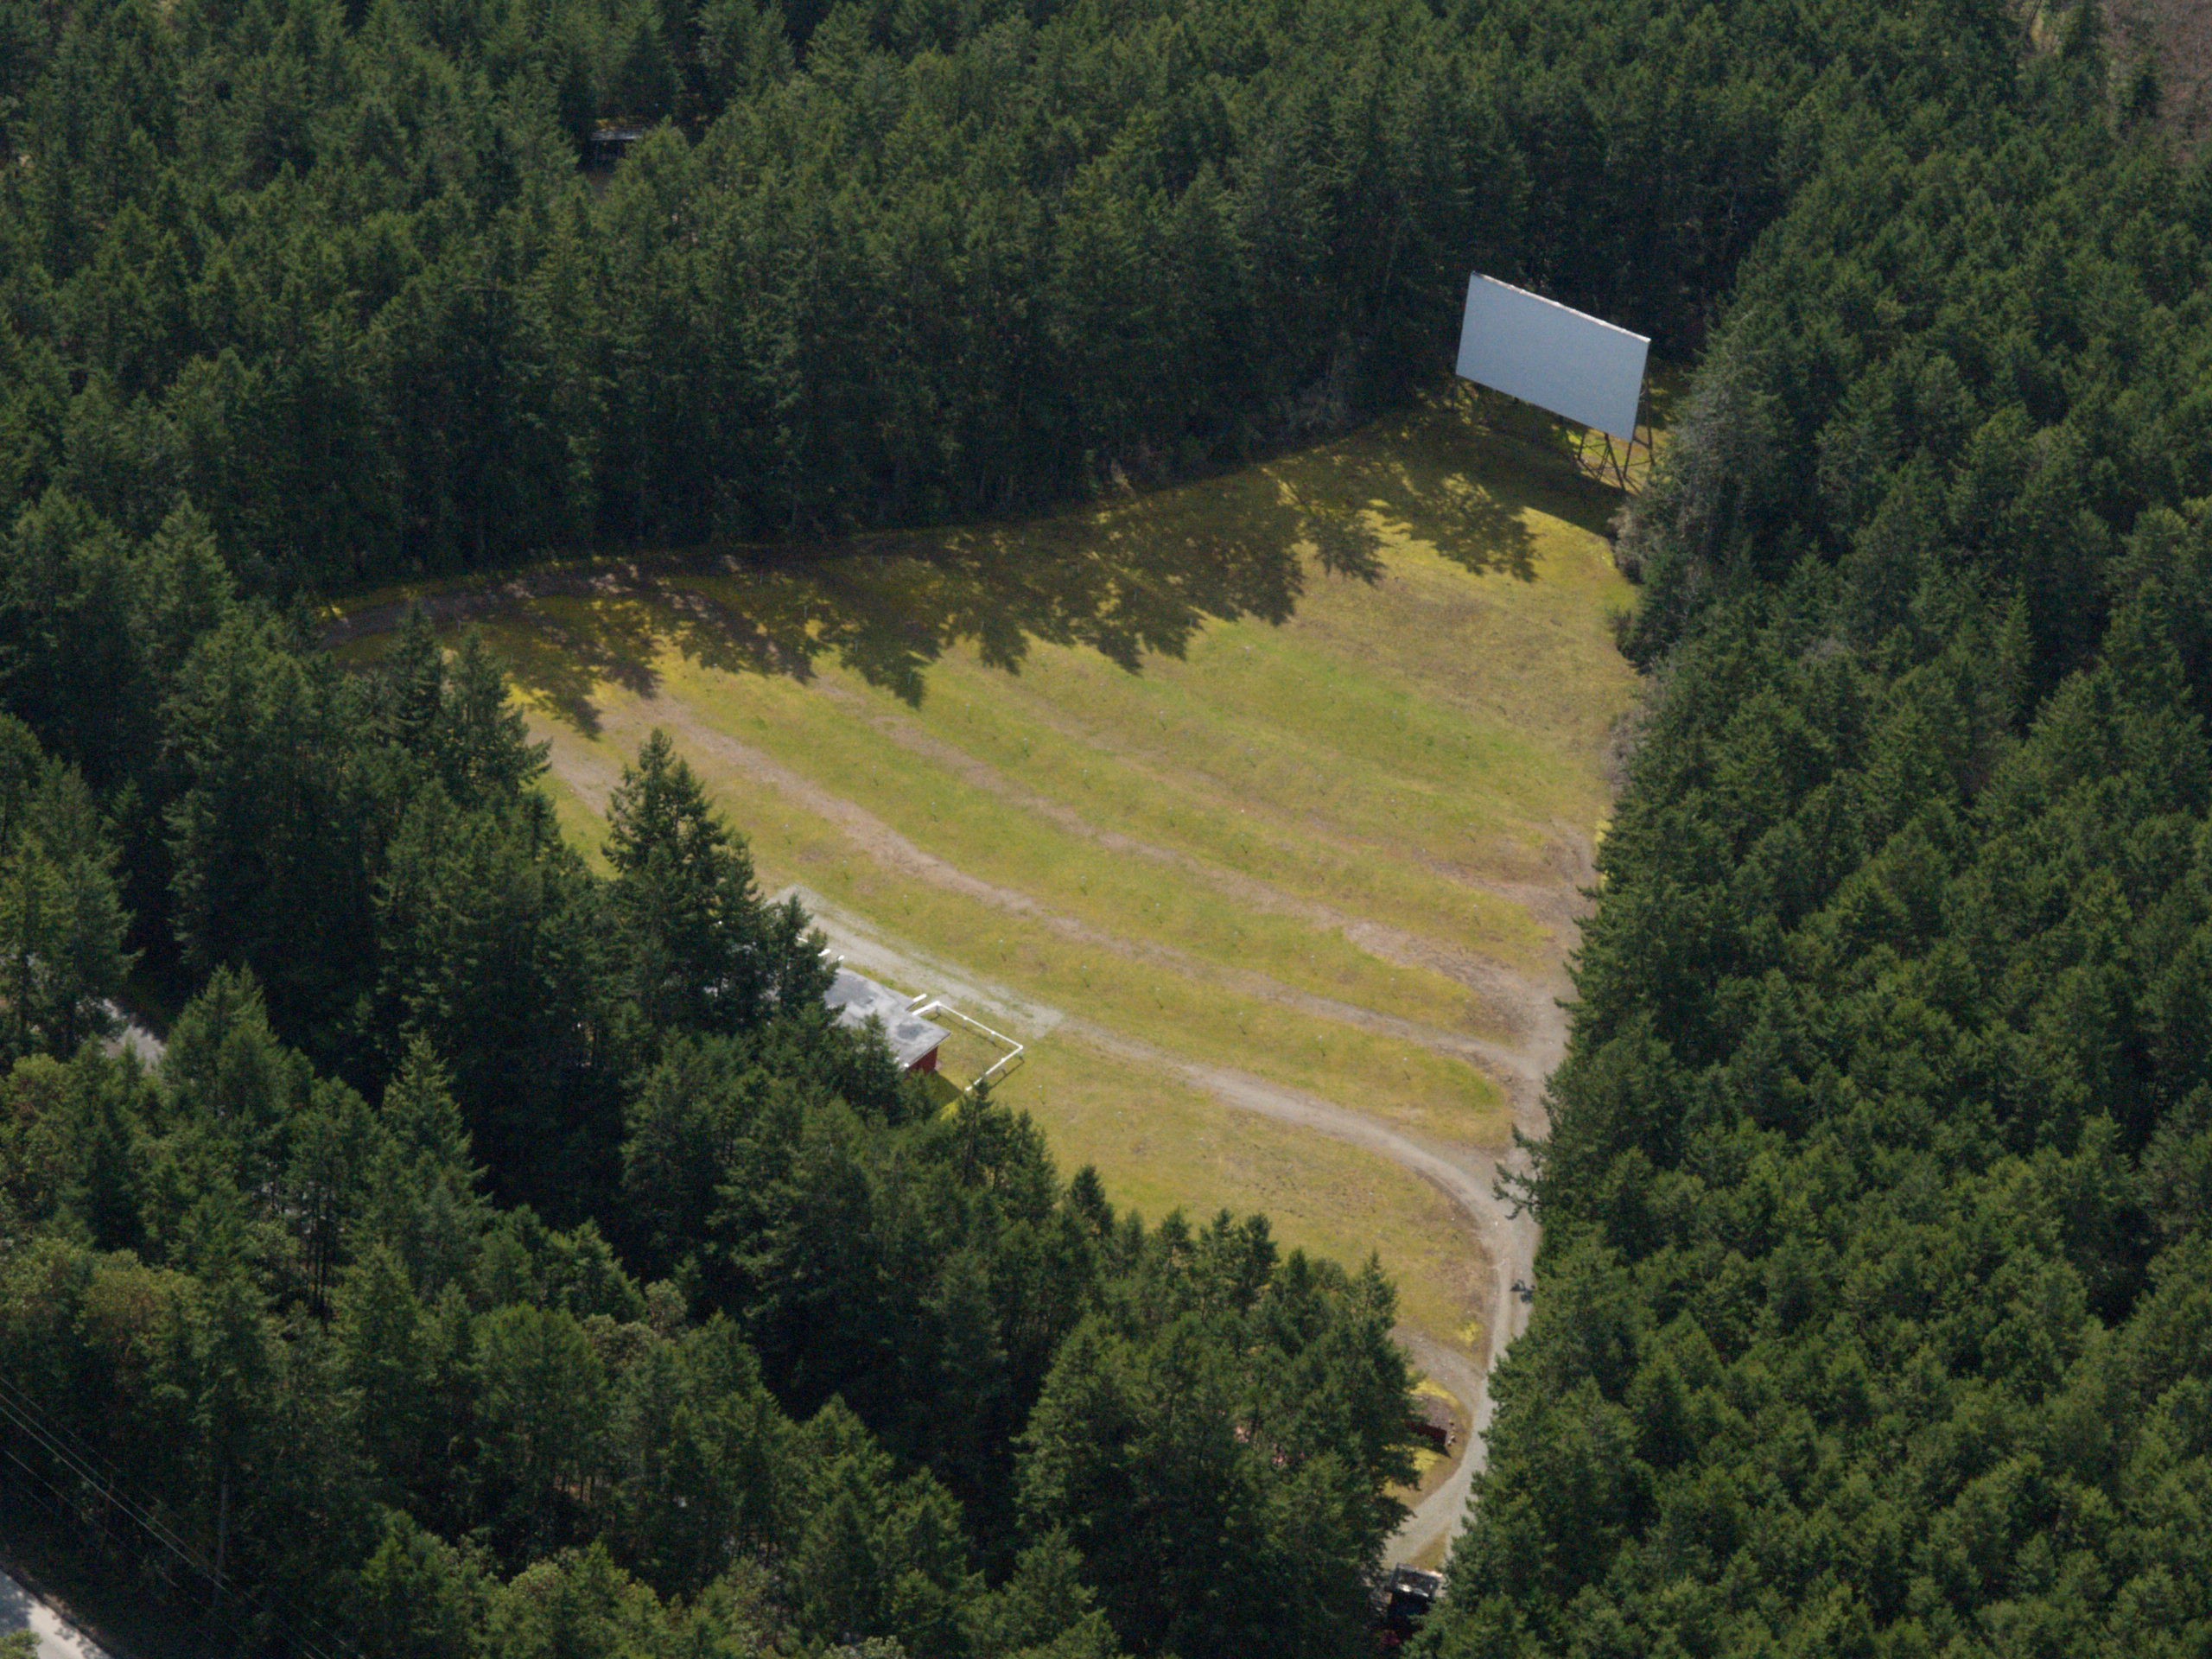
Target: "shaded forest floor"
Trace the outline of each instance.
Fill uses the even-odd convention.
[[[2212,7],[2203,0],[2107,0],[2107,14],[2120,41],[2121,58],[2151,62],[2160,83],[2160,124],[2180,143],[2194,148],[2212,135]]]
[[[596,848],[606,797],[647,731],[664,727],[750,841],[766,889],[797,888],[847,959],[908,992],[931,992],[1031,1046],[1001,1097],[1038,1118],[1065,1167],[1096,1164],[1117,1203],[1145,1212],[1265,1210],[1285,1240],[1353,1264],[1379,1250],[1415,1332],[1477,1362],[1526,1314],[1510,1292],[1535,1243],[1489,1193],[1513,1126],[1541,1127],[1541,1081],[1564,1046],[1565,968],[1608,799],[1605,748],[1635,690],[1611,622],[1631,601],[1601,532],[1618,498],[1582,480],[1532,424],[1488,430],[1454,403],[1223,477],[1025,524],[880,537],[836,546],[569,568],[426,596],[442,621],[476,620],[508,661],[537,734],[551,741],[551,791],[573,836]],[[333,625],[339,650],[364,652],[398,610],[390,594],[353,602]],[[1465,1502],[1461,1478],[1422,1510],[1446,1526]]]

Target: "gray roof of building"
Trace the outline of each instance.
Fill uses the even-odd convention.
[[[872,1017],[880,1020],[884,1035],[900,1067],[908,1068],[929,1056],[949,1035],[946,1030],[910,1012],[908,1000],[897,992],[846,968],[838,968],[824,1001],[836,1014],[839,1025],[858,1028]]]

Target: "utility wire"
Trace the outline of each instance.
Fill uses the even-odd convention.
[[[68,1517],[113,1538],[111,1516],[118,1513],[168,1557],[173,1558],[210,1587],[218,1601],[227,1590],[246,1607],[266,1612],[294,1649],[308,1659],[336,1659],[354,1650],[332,1638],[319,1619],[307,1619],[328,1647],[308,1639],[296,1621],[276,1606],[263,1588],[240,1592],[148,1507],[134,1501],[117,1465],[65,1427],[53,1423],[9,1378],[0,1375],[0,1423],[12,1427],[82,1485],[75,1496],[23,1457],[8,1437],[0,1437],[0,1450],[30,1478],[53,1493]],[[85,1487],[99,1501],[99,1515],[86,1513]]]

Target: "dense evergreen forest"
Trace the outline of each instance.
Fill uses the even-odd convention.
[[[1428,1652],[1471,1655],[2177,1656],[2212,1645],[2212,185],[2201,162],[2178,169],[2131,124],[2149,99],[2107,74],[2085,12],[1994,95],[1878,130],[1803,191],[1753,257],[1706,358],[1668,466],[1621,543],[1648,583],[1630,647],[1658,676],[1637,760],[1601,859],[1604,895],[1584,940],[1573,1040],[1532,1192],[1546,1230],[1537,1317],[1502,1367],[1491,1462]]]
[[[359,1649],[381,1656],[764,1655],[875,1640],[868,1653],[1103,1659],[1122,1651],[1349,1651],[1363,1630],[1364,1578],[1397,1518],[1408,1382],[1389,1282],[1278,1253],[1262,1221],[1120,1218],[1088,1171],[1064,1181],[1029,1122],[980,1097],[945,1112],[867,1034],[831,1026],[818,935],[760,897],[744,852],[663,738],[643,749],[613,804],[604,879],[554,834],[530,747],[489,660],[470,646],[448,660],[417,618],[384,669],[349,678],[292,650],[258,607],[232,597],[204,525],[178,516],[127,566],[128,602],[114,619],[130,704],[159,707],[177,971],[195,982],[155,1073],[94,1042],[130,963],[115,849],[81,773],[0,716],[0,914],[10,1060],[0,1099],[0,1402],[30,1491],[118,1547],[97,1561],[208,1629],[213,1651]],[[120,1510],[151,1514],[193,1567]]]
[[[223,1650],[475,1655],[1340,1656],[1367,1647],[1363,1584],[1395,1519],[1408,1388],[1388,1283],[1277,1252],[1260,1219],[1140,1224],[988,1098],[938,1112],[874,1042],[830,1025],[805,917],[762,901],[738,836],[664,742],[640,753],[614,803],[604,875],[557,835],[496,662],[412,620],[382,666],[349,674],[314,647],[306,597],[564,549],[820,532],[1016,507],[1236,458],[1402,399],[1443,369],[1466,270],[1479,266],[1646,328],[1700,367],[1666,462],[1619,543],[1646,595],[1627,639],[1653,688],[1581,963],[1574,1039],[1530,1198],[1547,1228],[1535,1325],[1503,1369],[1491,1468],[1428,1643],[1438,1654],[2200,1654],[2212,1637],[2212,182],[2153,142],[2154,84],[2113,67],[2089,6],[2020,12],[1994,0],[846,0],[781,11],[746,0],[0,0],[0,1402],[63,1437],[31,1461],[115,1541],[89,1567],[203,1621]],[[102,1046],[124,990],[175,1012],[158,1070]],[[581,168],[583,139],[614,119],[654,129],[611,174]],[[222,1598],[118,1510],[126,1497],[226,1586]],[[124,1482],[106,1495],[63,1472],[62,1449]]]
[[[0,508],[65,492],[131,538],[151,536],[181,493],[196,501],[244,582],[278,594],[509,562],[550,545],[690,543],[995,511],[1228,458],[1343,420],[1433,376],[1471,264],[1520,276],[1688,344],[1745,251],[1818,162],[1840,111],[1918,107],[1961,61],[2001,75],[2018,34],[1994,6],[1649,0],[1595,10],[1554,0],[849,0],[779,13],[772,0],[6,0],[0,6]],[[608,181],[579,175],[579,142],[601,119],[660,124]]]

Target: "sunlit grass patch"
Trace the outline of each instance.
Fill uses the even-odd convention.
[[[1038,1113],[1065,1166],[1096,1162],[1119,1201],[1147,1211],[1265,1208],[1286,1236],[1349,1262],[1382,1247],[1414,1321],[1446,1341],[1480,1334],[1471,1230],[1438,1192],[1370,1154],[1233,1111],[1163,1069],[1110,1062],[1084,1029],[1307,1093],[1437,1141],[1501,1146],[1512,1120],[1487,1050],[1552,1028],[1576,896],[1608,798],[1603,751],[1634,690],[1611,622],[1631,601],[1601,532],[1617,501],[1520,426],[1482,433],[1458,409],[1435,409],[1224,476],[1029,521],[568,574],[481,615],[556,762],[549,786],[565,832],[595,849],[601,804],[647,731],[663,725],[752,845],[765,887],[801,885],[836,912],[1069,1021],[1036,1044],[1001,1096]]]
[[[1359,949],[1336,929],[1268,911],[1198,873],[1106,846],[1030,804],[988,793],[934,758],[886,746],[881,734],[838,705],[780,681],[707,673],[671,664],[666,690],[696,716],[791,766],[957,869],[1132,946],[1158,946],[1230,972],[1264,974],[1288,987],[1441,1026],[1480,1025],[1482,1011],[1465,988],[1431,970],[1391,965]],[[692,764],[718,779],[737,768],[711,753],[696,753]]]
[[[1206,1062],[1231,1065],[1433,1137],[1491,1145],[1503,1141],[1510,1127],[1503,1096],[1496,1084],[1464,1060],[1437,1055],[1412,1044],[1284,1008],[1189,976],[1058,937],[1048,926],[888,869],[855,849],[838,830],[777,790],[696,757],[694,763],[731,821],[745,825],[765,887],[802,884],[899,938],[922,941],[982,976],[1013,984],[1065,1012]],[[556,781],[555,795],[572,792]]]
[[[1236,1112],[1151,1069],[1119,1064],[1075,1042],[1052,1038],[1003,1097],[1029,1112],[1045,1129],[1064,1167],[1095,1165],[1119,1209],[1137,1211],[1152,1224],[1173,1209],[1202,1222],[1220,1209],[1267,1213],[1279,1243],[1355,1267],[1376,1253],[1398,1285],[1402,1318],[1447,1338],[1475,1317],[1487,1292],[1489,1266],[1445,1198],[1419,1179],[1361,1149]]]

